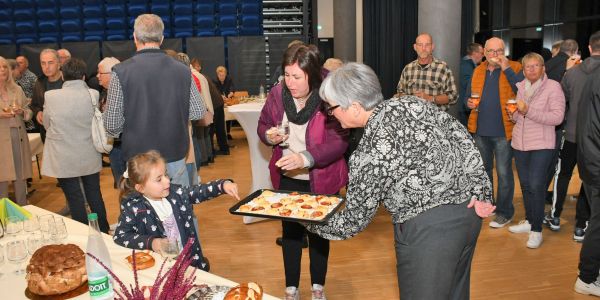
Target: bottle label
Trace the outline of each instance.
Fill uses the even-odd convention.
[[[108,275],[101,277],[97,277],[93,279],[92,278],[88,278],[88,283],[90,295],[92,298],[105,296],[111,293],[112,291],[111,285],[110,282],[110,277]]]

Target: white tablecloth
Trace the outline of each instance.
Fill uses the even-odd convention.
[[[2,293],[1,299],[27,299],[24,294],[27,284],[26,285],[25,275],[19,276],[12,273],[15,269],[15,265],[7,265],[5,258],[5,264],[0,267],[4,275],[0,280],[0,290]],[[131,249],[126,248],[116,245],[112,240],[111,236],[103,234],[104,239],[111,257],[113,270],[122,281],[127,285],[134,282],[133,274],[124,258],[131,254]],[[88,233],[88,226],[64,217],[64,219],[69,235],[67,239],[64,243],[72,243],[78,245],[85,253]],[[197,270],[195,274],[197,283],[200,284],[232,286],[238,285],[235,282],[201,270]],[[142,271],[138,271],[139,281],[142,286],[147,285],[152,285],[161,265],[163,260],[160,255],[152,253],[157,262],[154,267]],[[38,216],[53,213],[35,206],[28,205],[23,208]],[[0,240],[0,244],[5,245],[7,241],[15,238],[6,236]],[[87,293],[73,299],[90,299]],[[269,295],[264,295],[263,299],[267,300],[278,299]],[[25,235],[22,233],[16,237],[17,238],[26,239]],[[26,266],[25,262],[22,266]]]
[[[28,136],[30,148],[32,156],[40,155],[43,151],[43,144],[41,138],[40,133],[28,133]]]
[[[230,113],[235,116],[245,132],[248,143],[251,162],[252,178],[252,182],[250,192],[266,188],[273,188],[269,174],[268,164],[272,153],[272,148],[262,143],[257,134],[257,123],[264,103],[245,103],[227,107]],[[244,217],[244,223],[251,223],[256,221],[263,220],[262,218]]]

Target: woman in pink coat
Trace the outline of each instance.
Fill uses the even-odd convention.
[[[548,79],[545,73],[544,60],[538,53],[528,53],[522,61],[525,79],[517,84],[518,89],[517,98],[517,108],[513,113],[507,105],[507,112],[515,123],[513,130],[512,143],[516,166],[521,186],[526,214],[526,218],[517,225],[508,227],[510,232],[517,233],[529,233],[527,247],[534,249],[539,247],[542,242],[542,223],[544,216],[544,210],[546,186],[544,181],[546,171],[551,163],[553,150],[555,146],[555,126],[563,122],[565,107],[565,98],[559,82]]]

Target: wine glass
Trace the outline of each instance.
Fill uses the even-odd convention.
[[[285,139],[280,144],[281,147],[288,147],[289,145],[288,141],[287,143],[287,139],[289,136],[290,130],[289,126],[289,122],[284,122],[277,125],[278,133],[279,135],[284,136]]]
[[[15,275],[23,275],[26,271],[21,267],[21,263],[27,258],[28,254],[26,244],[24,240],[15,240],[7,243],[7,259],[13,264],[17,265],[17,269],[14,272]]]
[[[21,231],[23,230],[23,223],[21,219],[21,218],[14,216],[10,216],[6,225],[6,233],[14,237]]]
[[[58,241],[62,241],[66,239],[68,236],[68,232],[65,224],[63,218],[55,218],[55,224],[54,229],[50,231],[54,240]]]
[[[24,231],[29,233],[32,232],[39,230],[40,228],[38,220],[38,218],[34,216],[33,216],[28,219],[25,219],[23,222]]]
[[[161,253],[168,261],[172,261],[173,260],[179,255],[180,251],[179,243],[177,239],[172,239],[166,238],[161,241]]]
[[[44,245],[45,244],[49,244],[51,241],[53,237],[52,236],[52,232],[55,232],[55,220],[53,215],[49,214],[45,215],[43,215],[39,217],[39,225],[42,235]]]
[[[42,233],[38,231],[36,232],[31,232],[27,238],[27,248],[30,255],[33,255],[37,249],[38,250],[42,245],[43,240]]]

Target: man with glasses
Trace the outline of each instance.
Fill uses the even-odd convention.
[[[523,80],[522,67],[520,63],[508,60],[505,56],[505,43],[499,38],[493,37],[486,41],[484,49],[486,60],[474,69],[470,84],[466,88],[465,93],[469,96],[467,106],[471,111],[468,122],[468,129],[473,135],[476,144],[482,156],[485,168],[489,178],[493,178],[492,170],[495,158],[498,181],[498,190],[496,194],[496,217],[489,225],[494,228],[501,228],[505,226],[512,220],[514,213],[513,199],[514,191],[514,180],[512,166],[512,152],[511,143],[513,123],[509,118],[505,109],[507,101],[515,98],[517,90],[516,83]]]
[[[418,58],[405,66],[402,73],[397,86],[397,96],[413,95],[432,103],[436,104],[440,110],[447,111],[449,106],[457,102],[458,97],[453,75],[451,70],[445,62],[434,57],[432,53],[435,47],[431,35],[427,33],[423,33],[417,36],[413,49],[417,52]]]

